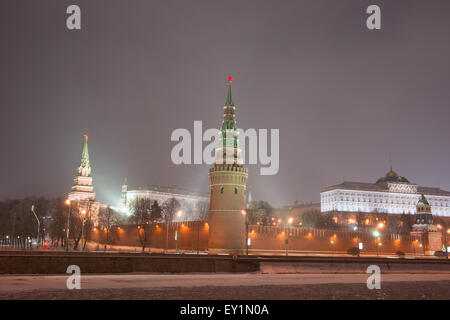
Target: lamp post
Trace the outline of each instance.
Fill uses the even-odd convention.
[[[286,238],[285,237],[286,250],[286,256],[288,256],[288,248],[289,236],[289,232],[285,224]],[[288,220],[289,228],[290,230],[290,225],[292,224],[293,220],[293,219],[291,216]]]
[[[37,236],[36,240],[37,246],[38,248],[39,236],[40,226],[40,222],[37,216],[37,215],[34,210],[34,205],[32,205],[31,208],[31,210],[35,217],[37,221],[38,226],[37,231]]]
[[[334,254],[334,240],[332,240],[330,241],[332,252],[332,257]]]
[[[177,227],[176,242],[176,253],[178,253],[178,245],[179,231],[178,233],[179,227],[179,222],[177,222]],[[180,218],[182,214],[182,210],[179,210],[177,213],[177,217]]]
[[[378,230],[374,230],[372,233],[375,238],[376,248],[377,256],[379,256],[378,244],[377,240],[380,238],[380,234]]]
[[[246,216],[245,217],[246,234],[246,240],[245,238],[246,244],[246,254],[248,257],[248,242],[249,238],[248,233],[248,225],[249,225],[247,212],[245,210],[241,210],[242,215]]]
[[[67,253],[69,250],[69,234],[70,224],[71,206],[71,202],[68,198],[65,202],[65,204],[69,206],[68,213],[67,223],[66,232],[65,250]]]
[[[198,221],[198,227],[197,242],[197,256],[199,253],[199,239],[200,231],[201,221]]]
[[[81,244],[81,248],[80,248],[83,252],[84,248],[83,246],[84,238],[84,229],[85,219],[86,211],[84,208],[81,213],[82,215],[82,227]]]

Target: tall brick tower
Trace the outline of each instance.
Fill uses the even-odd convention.
[[[224,116],[220,132],[218,147],[216,149],[216,158],[214,166],[209,171],[210,186],[211,192],[210,196],[209,235],[208,246],[210,252],[215,252],[244,253],[246,237],[246,229],[245,224],[246,218],[242,211],[246,209],[246,184],[248,176],[248,171],[243,166],[239,144],[238,134],[235,116],[235,106],[232,97],[231,88],[232,78],[228,76],[228,89],[227,96],[224,108]]]
[[[71,191],[68,196],[72,203],[72,209],[76,208],[79,210],[85,210],[92,220],[95,226],[98,224],[98,219],[99,203],[95,201],[95,194],[93,190],[91,171],[88,148],[88,136],[86,133],[84,136],[84,142],[81,159],[80,165],[77,170],[77,174],[74,179],[74,183]]]
[[[429,203],[423,194],[422,194],[416,206],[416,215],[415,213],[416,223],[412,227],[411,235],[414,240],[418,240],[422,245],[424,254],[433,255],[435,251],[439,251],[442,247],[442,234],[434,223],[432,214],[431,213],[431,207]]]

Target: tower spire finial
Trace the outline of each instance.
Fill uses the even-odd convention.
[[[233,80],[234,79],[230,76],[228,76],[228,88],[227,97],[226,99],[225,106],[234,106],[234,101],[233,103],[231,88],[231,84]]]
[[[84,134],[84,144],[82,152],[82,164],[84,159],[85,160],[89,161],[88,144],[88,134]]]
[[[390,168],[391,173],[393,171],[392,164],[392,157],[391,153],[389,153],[389,156]]]

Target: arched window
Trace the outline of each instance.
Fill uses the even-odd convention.
[[[234,193],[237,194],[238,194],[238,188],[235,187],[234,189]]]
[[[222,195],[224,192],[224,187],[221,187],[220,191]]]

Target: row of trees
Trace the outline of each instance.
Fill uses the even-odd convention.
[[[19,243],[18,239],[38,238],[42,241],[48,236],[54,246],[63,248],[66,244],[66,232],[69,210],[69,206],[63,198],[51,199],[40,197],[32,197],[21,199],[0,201],[0,239],[14,239],[15,243]],[[139,198],[129,204],[132,214],[128,217],[107,206],[100,207],[98,217],[98,228],[103,231],[105,244],[110,244],[115,236],[114,231],[118,226],[130,224],[142,226],[138,234],[139,240],[144,249],[149,241],[152,231],[157,223],[169,223],[176,219],[189,220],[208,220],[208,203],[199,202],[194,210],[192,204],[186,203],[181,204],[174,198],[166,200],[161,207],[157,201],[146,198]],[[69,241],[75,250],[85,246],[94,227],[93,218],[90,214],[91,210],[90,203],[73,201],[70,205],[70,226]],[[39,235],[37,231],[38,223],[31,209],[33,204],[40,224]],[[176,213],[181,210],[184,216],[177,218]],[[86,240],[81,244],[82,234]]]
[[[129,222],[138,226],[137,231],[137,235],[143,251],[149,243],[152,233],[155,229],[157,223],[163,223],[167,224],[175,220],[192,221],[201,221],[209,219],[208,218],[209,207],[207,202],[200,202],[196,203],[196,209],[190,202],[181,203],[174,198],[171,198],[164,202],[161,207],[158,202],[147,198],[136,198],[129,206],[129,208],[132,213],[129,218]],[[178,212],[180,212],[180,217],[176,216]],[[168,232],[168,228],[166,226],[166,232]]]

